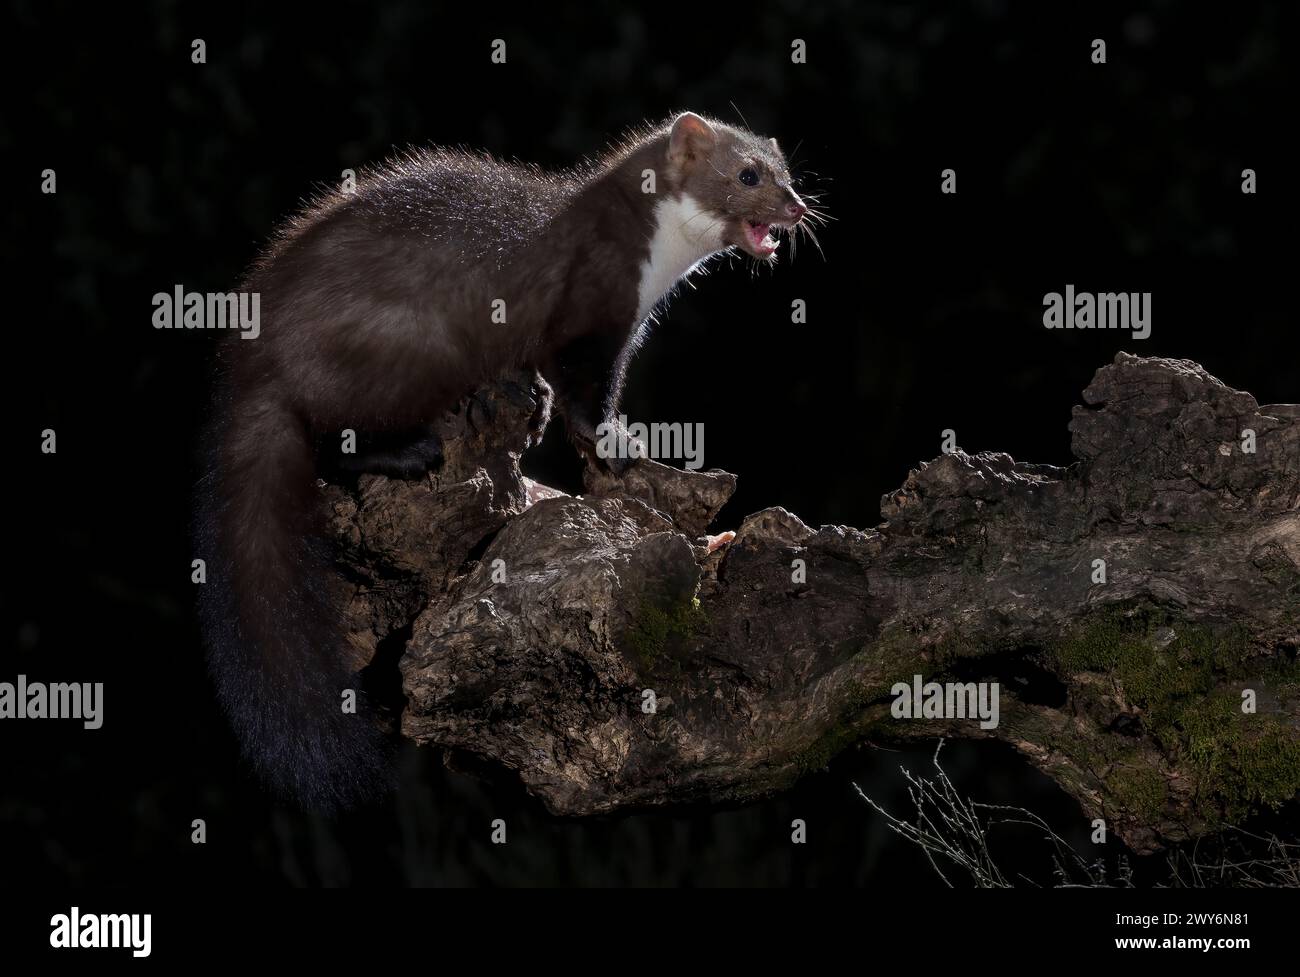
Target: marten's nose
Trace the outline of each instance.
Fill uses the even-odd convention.
[[[785,206],[785,213],[790,219],[792,223],[797,223],[807,211],[807,207],[803,203],[797,196]]]

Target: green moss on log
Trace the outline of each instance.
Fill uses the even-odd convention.
[[[690,599],[664,608],[644,599],[638,606],[624,638],[624,645],[646,675],[678,674],[681,670],[680,658],[673,653],[708,630],[709,621],[697,596]]]
[[[1276,807],[1300,792],[1300,739],[1284,710],[1295,708],[1295,698],[1285,692],[1300,683],[1300,666],[1257,647],[1243,627],[1190,624],[1150,605],[1128,605],[1097,612],[1049,651],[1049,659],[1063,676],[1096,671],[1112,679],[1106,690],[1137,710],[1143,726],[1172,764],[1190,771],[1196,780],[1195,813],[1213,823],[1236,823],[1260,806]],[[1153,815],[1152,804],[1165,804],[1168,788],[1159,773],[1139,774],[1132,767],[1113,768],[1104,786],[1116,804],[1145,819]],[[1263,686],[1282,692],[1277,712],[1242,712],[1242,691],[1249,686],[1258,694]],[[1079,699],[1104,694],[1075,681],[1072,692]]]

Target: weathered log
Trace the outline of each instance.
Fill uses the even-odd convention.
[[[357,583],[350,618],[363,657],[397,636],[406,702],[400,730],[416,742],[467,751],[512,771],[555,813],[579,816],[634,806],[751,798],[781,789],[857,741],[927,736],[992,737],[1009,742],[1138,851],[1148,851],[1295,798],[1300,776],[1300,405],[1258,405],[1188,361],[1120,355],[1096,374],[1070,424],[1077,463],[1066,469],[1021,463],[1004,454],[953,452],[921,466],[881,502],[884,522],[876,528],[809,527],[780,507],[746,517],[731,544],[711,553],[701,535],[735,488],[733,475],[680,471],[643,459],[619,478],[589,469],[584,497],[570,497],[526,480],[517,467],[533,406],[524,378],[503,382],[444,421],[445,464],[421,482],[363,476],[354,487],[324,487],[343,562]],[[927,681],[997,681],[1000,689],[1000,725],[984,731],[975,719],[895,719],[891,688],[919,674]],[[1242,711],[1245,690],[1254,692],[1255,712]]]

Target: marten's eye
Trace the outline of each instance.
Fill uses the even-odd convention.
[[[752,168],[745,168],[739,173],[738,178],[742,184],[751,187],[756,186],[760,181],[759,174]]]

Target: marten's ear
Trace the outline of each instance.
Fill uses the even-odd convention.
[[[781,149],[776,138],[774,136],[768,140],[773,151],[779,156],[783,156]]]
[[[669,140],[668,154],[670,161],[679,165],[689,160],[706,154],[715,142],[716,135],[713,129],[705,119],[691,112],[685,112],[674,121]]]

